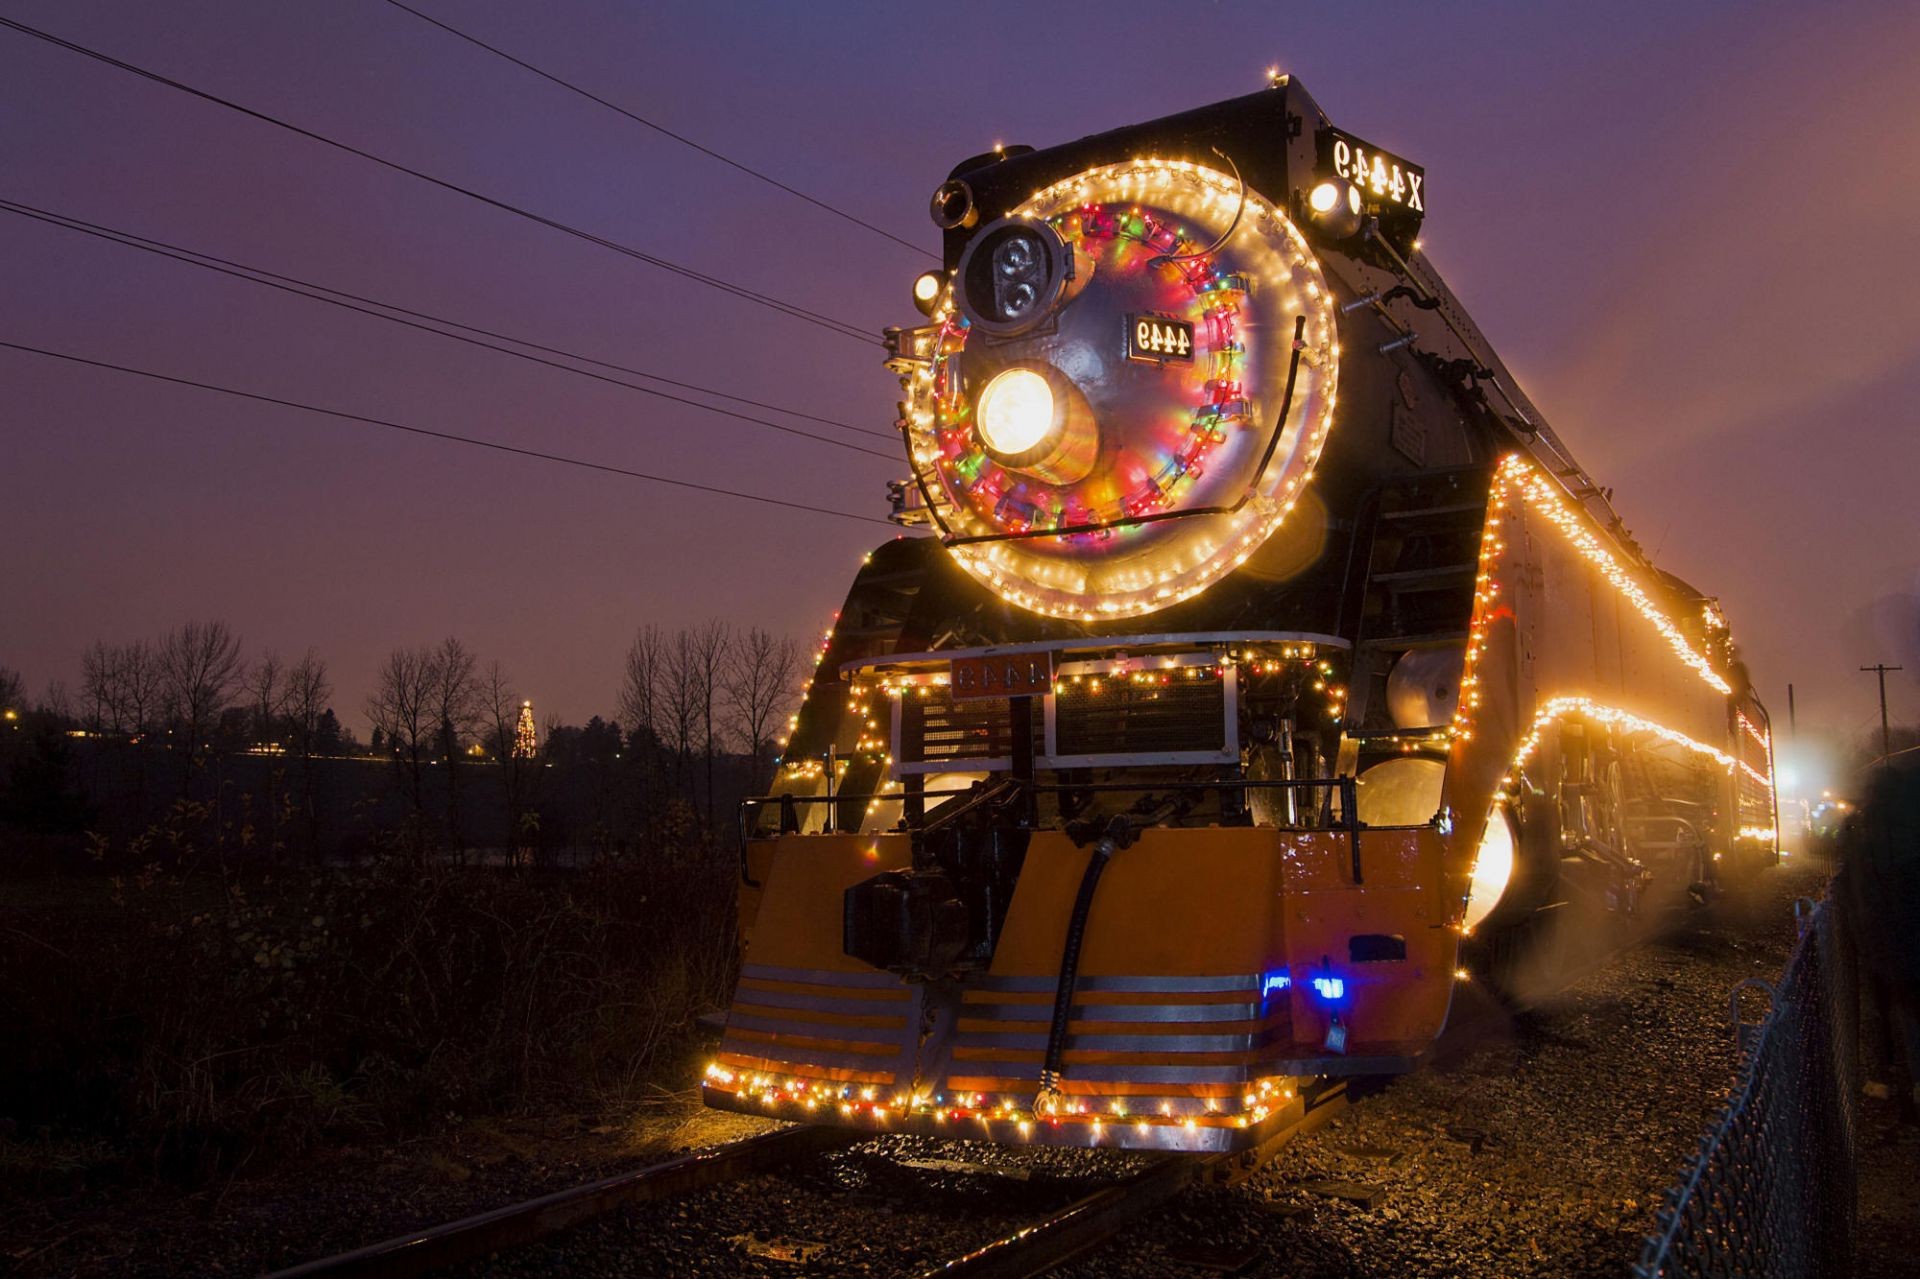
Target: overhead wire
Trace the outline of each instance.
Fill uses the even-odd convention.
[[[380,307],[560,355],[707,394],[799,416],[847,430],[887,438],[886,433],[832,421],[693,384],[635,370],[355,294],[244,264],[0,197],[0,210],[339,308],[733,419],[892,462],[898,460],[896,452],[878,450],[652,388],[422,323],[372,308]]]
[[[690,481],[579,458],[369,416],[114,363],[12,341],[0,340],[0,348],[102,369],[424,437],[705,493],[866,523],[891,525],[890,521],[826,507]]]
[[[760,170],[745,164],[504,50],[442,20],[398,0],[387,0],[388,4],[487,52],[706,156],[903,247],[938,262],[939,255],[777,179]]]
[[[299,125],[10,18],[0,17],[0,26],[249,117],[419,180],[731,295],[850,338],[878,346],[878,340],[862,327],[751,289],[583,229],[303,127]]]

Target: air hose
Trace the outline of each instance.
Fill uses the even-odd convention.
[[[1052,1114],[1059,1102],[1063,1055],[1075,994],[1079,960],[1091,907],[1100,878],[1114,853],[1133,844],[1142,827],[1165,815],[1166,809],[1181,807],[1174,802],[1147,819],[1120,813],[1112,817],[1094,842],[1067,927],[1040,1080],[1040,1088],[1034,1104],[1035,1114]],[[1069,825],[1069,833],[1081,843],[1091,823]],[[1150,797],[1135,808],[1144,808],[1152,803]]]

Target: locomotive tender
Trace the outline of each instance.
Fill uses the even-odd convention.
[[[742,977],[703,1091],[709,1105],[803,1121],[1004,1141],[1201,1151],[1249,1150],[1300,1117],[1324,1080],[1407,1071],[1445,1025],[1455,984],[1470,969],[1512,987],[1610,944],[1655,905],[1777,856],[1769,731],[1714,600],[1653,566],[1419,251],[1425,171],[1336,128],[1296,82],[1280,76],[1263,92],[1048,149],[1004,148],[962,162],[933,196],[945,262],[914,285],[926,324],[887,332],[910,476],[892,488],[896,520],[930,532],[878,546],[857,575],[796,718],[770,795],[743,813]]]

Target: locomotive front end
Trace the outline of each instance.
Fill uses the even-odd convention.
[[[1334,1075],[1405,1070],[1444,1017],[1447,984],[1401,978],[1451,972],[1451,937],[1434,930],[1380,932],[1363,917],[1357,791],[1335,773],[1350,645],[1337,635],[1326,503],[1309,500],[1335,417],[1341,353],[1335,294],[1309,231],[1312,143],[1287,121],[1311,102],[1289,88],[1038,154],[1018,147],[964,163],[934,195],[933,216],[946,234],[945,268],[915,283],[926,325],[888,332],[911,478],[896,494],[900,518],[936,535],[880,549],[848,602],[771,797],[751,814],[745,868],[751,935],[721,1051],[705,1082],[710,1104],[787,1118],[1003,1141],[1220,1152],[1252,1147],[1304,1116]],[[1430,828],[1371,836],[1371,899],[1442,923],[1440,837]],[[1215,596],[1306,504],[1315,519],[1285,619]]]
[[[1223,156],[1219,169],[1181,160],[1144,159],[1092,167],[1048,184],[1008,214],[974,231],[938,290],[931,325],[898,338],[909,398],[904,421],[916,488],[958,564],[997,595],[1039,614],[1088,622],[1150,614],[1198,593],[1244,562],[1284,520],[1310,480],[1333,417],[1338,353],[1331,297],[1311,245],[1280,207],[1249,187]]]

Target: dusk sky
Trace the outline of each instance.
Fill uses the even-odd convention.
[[[408,2],[933,252],[927,197],[955,161],[1002,141],[1045,145],[1258,89],[1269,64],[1295,74],[1339,125],[1427,168],[1426,251],[1660,564],[1720,597],[1778,724],[1795,683],[1802,723],[1854,736],[1878,719],[1868,662],[1905,663],[1889,687],[1896,722],[1920,720],[1920,299],[1909,238],[1920,209],[1920,6],[1672,3],[1313,6],[1268,4],[654,5],[597,0]],[[363,698],[386,651],[454,635],[505,665],[546,716],[609,715],[633,628],[721,618],[817,637],[883,526],[690,493],[0,350],[0,657],[38,693],[53,679],[73,685],[88,642],[151,635],[189,617],[226,617],[254,652],[316,649],[331,662],[341,718],[364,733]],[[0,32],[0,197],[885,433],[897,391],[876,347],[783,316],[3,28]],[[929,259],[810,206],[455,39],[381,0],[269,5],[232,0],[0,0],[4,15],[601,235],[873,330],[915,320],[908,285]],[[888,439],[792,422],[888,454],[879,458],[753,427],[0,213],[0,339],[872,517],[903,466]]]

